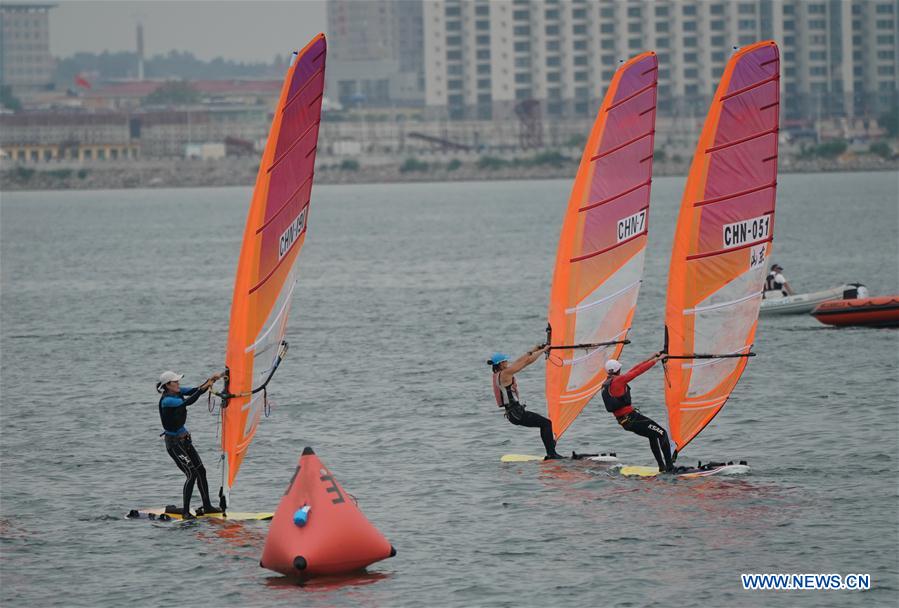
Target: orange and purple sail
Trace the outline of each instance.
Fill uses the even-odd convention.
[[[224,454],[223,490],[226,495],[231,489],[265,407],[265,386],[286,350],[285,334],[296,277],[296,260],[305,240],[323,95],[326,52],[326,41],[323,34],[319,34],[297,54],[286,75],[262,158],[249,210],[236,274],[226,357],[228,376],[225,405],[222,409],[222,450]]]
[[[546,394],[549,414],[556,437],[560,437],[598,391],[606,376],[604,366],[607,359],[619,357],[631,325],[642,277],[648,225],[656,110],[658,63],[655,53],[647,52],[633,58],[619,67],[611,82],[588,139],[574,183],[562,227],[550,296],[548,341],[553,348],[546,370]],[[564,348],[572,345],[586,345],[578,348]]]
[[[779,106],[779,50],[773,41],[763,41],[736,51],[727,65],[711,105],[693,160],[680,209],[670,265],[666,313],[666,349],[670,357],[666,365],[666,397],[671,437],[680,451],[719,413],[743,373],[755,335],[767,266],[772,246],[777,178]]]

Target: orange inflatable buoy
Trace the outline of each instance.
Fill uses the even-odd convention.
[[[275,513],[265,544],[260,566],[290,576],[307,577],[340,574],[360,570],[372,563],[395,555],[396,551],[383,535],[372,525],[310,447],[305,447],[290,483]]]

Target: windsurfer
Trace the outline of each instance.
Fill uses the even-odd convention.
[[[186,427],[187,407],[196,402],[223,374],[219,373],[213,375],[202,384],[196,388],[180,387],[180,381],[184,376],[171,371],[165,371],[161,375],[156,386],[157,392],[161,394],[159,402],[159,412],[163,427],[167,452],[187,478],[183,487],[183,508],[180,513],[184,519],[194,519],[189,509],[195,482],[198,486],[203,502],[202,511],[198,509],[198,514],[221,513],[221,510],[213,506],[210,500],[205,468],[192,443],[191,436]]]
[[[515,425],[529,427],[539,427],[542,441],[546,452],[546,459],[555,459],[562,458],[555,450],[556,443],[553,432],[552,423],[549,419],[533,412],[526,411],[525,405],[520,402],[517,382],[514,375],[533,363],[548,349],[548,345],[539,345],[514,361],[510,363],[508,355],[501,353],[494,353],[487,362],[493,369],[493,389],[497,406],[505,409],[505,415],[509,422]]]
[[[782,273],[783,269],[779,264],[773,264],[766,278],[765,289],[766,292],[773,291],[780,291],[783,296],[789,296],[794,294],[794,292],[785,278]]]
[[[601,395],[607,411],[611,412],[623,429],[648,438],[652,452],[662,473],[674,469],[668,434],[663,427],[641,413],[632,406],[629,382],[650,369],[650,368],[665,355],[660,352],[649,359],[638,364],[622,375],[620,362],[614,359],[606,361],[605,368],[608,376],[602,385]]]

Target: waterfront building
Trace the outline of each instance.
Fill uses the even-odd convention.
[[[94,114],[66,114],[42,112],[34,113],[0,114],[0,149],[3,157],[20,164],[63,162],[79,163],[84,162],[135,159],[140,156],[140,146],[138,141],[130,136],[128,116],[121,114],[110,113]]]
[[[280,80],[265,79],[257,80],[242,79],[244,80],[201,80],[187,81],[191,88],[197,92],[197,103],[213,105],[241,105],[249,107],[258,106],[273,110],[280,96],[282,83]],[[121,110],[135,110],[146,104],[146,98],[167,82],[159,80],[144,80],[101,83],[83,94],[84,105],[92,109]]]
[[[82,162],[130,160],[141,158],[182,158],[195,146],[210,144],[228,146],[232,149],[252,149],[267,136],[270,119],[266,108],[228,107],[129,112],[30,112],[0,115],[0,149],[3,157],[17,163]]]
[[[529,99],[539,100],[544,117],[580,117],[593,115],[620,61],[646,50],[655,50],[659,57],[659,115],[691,117],[703,115],[733,47],[768,38],[778,41],[782,54],[781,77],[785,120],[809,120],[831,116],[876,115],[897,105],[897,19],[899,0],[564,0],[423,0],[425,96],[429,116],[456,119],[514,119],[516,104]]]
[[[367,106],[422,105],[424,100],[423,51],[424,28],[422,18],[423,5],[421,0],[330,0],[327,5],[329,48],[326,96],[348,107]]]
[[[55,65],[49,49],[49,11],[57,5],[47,4],[12,2],[3,1],[0,5],[0,85],[9,86],[14,95],[23,96],[52,88]]]

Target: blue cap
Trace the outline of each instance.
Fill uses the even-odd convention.
[[[495,352],[490,358],[490,363],[493,365],[497,365],[504,361],[508,361],[510,357],[506,354],[499,352]]]

